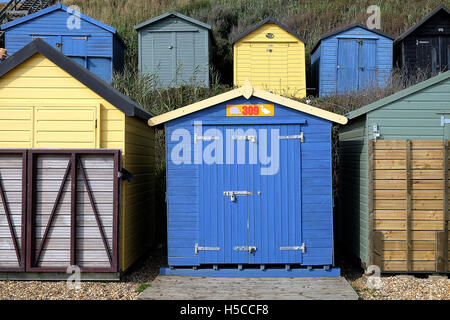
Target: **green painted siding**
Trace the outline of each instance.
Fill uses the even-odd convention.
[[[429,87],[423,89],[378,109],[372,111],[367,114],[368,125],[370,129],[373,124],[377,124],[381,139],[393,140],[400,139],[443,139],[444,129],[441,125],[441,116],[440,112],[444,111],[450,113],[450,80],[446,80]],[[368,131],[368,136],[372,133]],[[450,117],[450,114],[445,117]]]
[[[368,239],[369,214],[368,209],[368,140],[373,138],[373,125],[377,125],[380,135],[378,139],[389,140],[419,139],[444,139],[450,139],[450,125],[441,126],[441,119],[442,113],[448,113],[444,116],[450,119],[450,73],[448,72],[407,89],[383,100],[388,103],[375,102],[371,105],[364,107],[349,114],[350,121],[347,125],[342,127],[339,134],[340,146],[340,193],[343,204],[339,216],[345,245],[365,263],[369,264]]]
[[[367,147],[366,122],[364,116],[341,128],[339,135],[340,154],[339,157],[339,190],[342,203],[338,218],[341,237],[340,239],[347,248],[363,261],[367,262],[368,248],[368,185],[367,178],[368,174],[367,165]]]

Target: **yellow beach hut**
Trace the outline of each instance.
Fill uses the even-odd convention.
[[[126,270],[154,244],[153,180],[154,174],[154,131],[145,124],[152,115],[85,68],[51,47],[41,39],[37,39],[0,64],[0,272],[14,271],[18,275],[28,272],[38,272],[42,274],[65,274],[69,266],[78,266],[83,274],[92,274],[95,279],[109,279],[119,277],[121,272]]]
[[[306,96],[305,50],[306,41],[300,36],[279,22],[271,18],[267,18],[232,40],[234,57],[234,86],[242,86],[247,78],[256,87],[278,94],[302,98]]]

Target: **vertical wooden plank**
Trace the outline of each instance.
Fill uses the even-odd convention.
[[[76,200],[77,202],[76,195],[76,190],[77,186],[76,184],[77,180],[76,167],[77,169],[76,154],[72,152],[71,157],[71,213],[70,236],[70,265],[76,265]]]
[[[374,234],[375,230],[374,214],[374,181],[374,146],[375,140],[368,140],[368,201],[369,223],[369,239],[368,240],[370,258],[369,256],[369,265],[378,265],[377,262],[379,263],[383,259],[380,259],[380,252],[375,252]]]
[[[411,175],[411,140],[406,140],[406,183],[406,263],[408,272],[412,271],[412,241],[411,232],[412,222],[411,224],[412,208]]]
[[[445,140],[443,144],[443,187],[444,191],[443,208],[443,232],[436,232],[436,272],[444,273],[447,272],[448,262],[448,140]]]

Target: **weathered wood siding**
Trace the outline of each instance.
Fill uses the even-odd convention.
[[[275,24],[267,23],[245,36],[234,44],[234,86],[242,86],[247,78],[256,87],[261,89],[274,91],[274,93],[301,98],[306,97],[305,48],[305,44],[300,40],[287,32]],[[274,38],[270,39],[266,37],[267,32],[274,34]]]
[[[51,154],[36,156],[35,200],[33,213],[34,223],[34,230],[35,255],[37,256],[42,242],[43,236],[49,222],[51,212],[56,200],[67,167],[70,161],[70,155],[58,155]],[[76,265],[81,267],[110,268],[111,266],[95,217],[82,176],[81,170],[77,170],[77,191],[76,206],[77,210],[76,231]],[[112,256],[113,240],[113,212],[114,196],[113,192],[114,166],[114,160],[113,156],[89,155],[80,155],[80,161],[85,171],[88,184],[94,198],[100,221],[108,246],[108,250]],[[64,184],[60,200],[56,203],[57,207],[38,261],[35,262],[34,267],[50,268],[59,267],[65,268],[71,265],[70,258],[71,238],[71,177],[70,174]]]
[[[26,190],[23,178],[23,154],[0,154],[0,190],[3,194],[0,200],[0,269],[17,269],[22,267],[23,249],[23,236],[22,232],[24,207],[23,204],[23,197]],[[19,252],[19,257],[16,252],[16,245]],[[11,223],[12,231],[11,233],[10,224]],[[2,201],[4,196],[5,202]],[[8,214],[10,219],[8,222]]]
[[[200,26],[175,16],[170,16],[166,18],[139,29],[139,69],[141,73],[155,75],[161,87],[175,86],[192,83],[192,82],[205,87],[209,87],[209,53],[210,39],[209,30]]]

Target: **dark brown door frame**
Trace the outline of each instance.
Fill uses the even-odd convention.
[[[27,163],[27,150],[19,149],[0,149],[0,154],[20,154],[22,157],[22,198],[21,211],[22,215],[21,222],[21,244],[19,249],[17,238],[12,223],[10,211],[7,202],[6,204],[5,190],[3,187],[2,181],[0,179],[0,196],[2,201],[2,205],[4,209],[7,219],[10,232],[18,260],[19,267],[15,268],[0,268],[0,272],[21,272],[25,271],[25,262],[26,234],[25,230],[26,220],[26,204],[27,189],[27,177],[26,173]]]
[[[56,267],[42,267],[36,266],[36,262],[39,258],[42,249],[45,244],[47,234],[52,222],[54,214],[56,211],[61,193],[69,174],[71,174],[71,229],[70,236],[71,240],[70,251],[70,261],[73,266],[76,261],[76,202],[74,201],[76,194],[76,181],[78,166],[79,164],[90,201],[96,220],[111,266],[110,268],[85,267],[81,267],[81,272],[90,272],[94,273],[107,272],[118,272],[119,246],[118,242],[119,222],[119,194],[119,178],[117,174],[120,170],[120,150],[114,150],[96,149],[90,150],[68,149],[64,150],[40,149],[34,149],[28,151],[27,204],[27,220],[26,271],[31,272],[66,272],[66,268]],[[34,238],[35,234],[34,229],[34,216],[35,192],[34,188],[35,174],[35,156],[39,154],[65,154],[70,156],[70,160],[68,165],[46,228],[37,256],[35,256],[36,248]],[[78,155],[84,155],[87,154],[111,154],[114,158],[113,207],[113,247],[109,249],[98,214],[98,211],[93,201],[93,197],[84,173],[84,169],[81,165],[81,161],[78,161]]]

